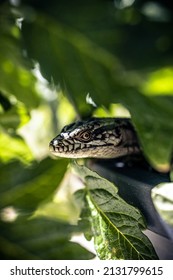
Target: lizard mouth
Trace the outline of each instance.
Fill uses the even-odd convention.
[[[51,153],[58,157],[73,158],[114,158],[122,156],[140,153],[140,149],[135,131],[131,123],[128,119],[92,119],[88,122],[84,121],[82,123],[77,122],[63,128],[59,135],[56,136],[49,144],[49,149]]]
[[[55,147],[52,142],[52,140],[49,144],[49,148],[50,152],[54,153],[53,152],[55,151]]]
[[[49,145],[49,149],[51,153],[58,157],[77,158],[88,158],[86,157],[95,158],[100,158],[102,157],[102,153],[104,150],[106,154],[110,154],[109,153],[110,146],[114,147],[113,146],[112,144],[99,145],[95,145],[82,143],[75,143],[70,145],[66,145],[62,142],[60,142],[55,139],[51,141]],[[108,148],[109,145],[109,150]]]

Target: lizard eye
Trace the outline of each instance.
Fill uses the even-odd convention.
[[[84,141],[89,141],[91,138],[91,132],[89,131],[83,131],[79,133],[76,137],[78,139]]]

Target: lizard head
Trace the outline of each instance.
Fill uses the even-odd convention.
[[[93,118],[87,121],[78,121],[69,125],[65,126],[59,134],[49,143],[50,150],[53,154],[60,157],[73,158],[112,158],[123,155],[125,154],[125,150],[121,146],[124,136],[125,127],[127,128],[131,125],[128,119],[101,118]]]

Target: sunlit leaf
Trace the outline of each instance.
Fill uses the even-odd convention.
[[[168,224],[173,225],[173,183],[163,183],[165,184],[161,184],[152,189],[152,193],[151,194],[153,202],[156,208],[163,220],[167,222]]]
[[[3,162],[7,162],[12,160],[17,159],[23,162],[28,163],[32,160],[33,160],[33,156],[30,150],[22,138],[18,137],[11,137],[7,134],[1,132],[0,135],[0,151],[1,149],[0,160]]]
[[[157,256],[149,240],[142,232],[146,226],[142,216],[138,210],[121,199],[117,193],[117,188],[111,183],[83,166],[73,165],[73,166],[83,179],[86,186],[86,193],[91,214],[91,221],[96,250],[101,259],[157,259]]]
[[[173,73],[173,68],[169,67],[171,68],[166,68],[160,69],[149,75],[148,81],[146,81],[143,85],[143,89],[142,89],[145,94],[152,95],[173,95],[173,79],[172,81]]]

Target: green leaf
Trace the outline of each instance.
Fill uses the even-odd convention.
[[[36,88],[37,79],[31,71],[31,63],[26,58],[23,53],[20,34],[20,30],[15,23],[15,19],[16,20],[9,7],[3,6],[5,7],[0,7],[0,14],[3,19],[2,23],[4,23],[0,25],[0,38],[1,36],[0,45],[0,89],[6,97],[12,99],[14,104],[18,100],[25,104],[29,108],[36,107],[39,103],[39,97]]]
[[[85,238],[89,241],[91,240],[93,235],[91,225],[90,218],[91,220],[91,211],[89,207],[88,208],[88,203],[86,197],[86,193],[84,189],[81,189],[74,193],[74,195],[75,201],[78,206],[78,208],[79,206],[81,211],[80,216],[80,221],[79,219],[78,223],[84,230],[84,234]]]
[[[16,260],[24,259],[57,259],[55,260],[64,259],[89,259],[94,257],[94,255],[82,247],[78,244],[70,242],[71,235],[76,232],[80,233],[80,228],[68,224],[53,220],[39,217],[41,218],[29,219],[20,218],[15,221],[16,222],[10,223],[0,221],[0,259],[18,259]]]
[[[2,133],[0,135],[0,148],[1,152],[0,157],[1,162],[3,162],[5,163],[12,160],[17,159],[22,162],[25,163],[29,163],[32,159],[33,161],[33,156],[29,148],[26,144],[21,137],[10,137],[8,134]]]
[[[90,39],[86,29],[84,33],[78,31],[76,27],[72,27],[63,23],[60,21],[40,13],[41,14],[37,14],[37,18],[33,25],[29,22],[25,21],[23,25],[23,34],[29,54],[40,63],[42,72],[47,79],[51,80],[52,74],[54,80],[57,84],[61,81],[61,85],[66,87],[80,113],[86,113],[88,109],[90,112],[92,107],[86,104],[86,96],[88,92],[94,97],[94,101],[98,104],[102,104],[109,105],[109,99],[105,93],[106,91],[109,95],[115,85],[118,90],[119,84],[123,84],[118,78],[122,70],[117,58],[109,52]],[[32,37],[36,42],[38,38],[37,35],[40,34],[39,43],[42,42],[42,48],[38,50],[31,42],[29,36],[32,27]],[[46,40],[53,55],[46,60],[45,55],[48,50],[44,43]],[[117,81],[113,81],[115,77]],[[97,72],[97,75],[92,75]],[[103,6],[101,10],[103,11]]]
[[[151,196],[154,204],[158,212],[164,221],[166,221],[168,224],[173,225],[173,183],[162,183],[164,184],[159,184],[159,185],[152,189]]]
[[[157,259],[157,256],[149,240],[142,232],[146,227],[143,217],[138,210],[121,199],[117,193],[117,188],[111,183],[85,167],[74,164],[73,167],[84,181],[86,186],[86,194],[91,214],[93,233],[97,253],[101,259]]]
[[[27,107],[22,103],[18,102],[17,104],[13,105],[11,104],[9,109],[4,111],[5,112],[0,113],[0,124],[3,128],[3,130],[5,130],[8,132],[16,130],[19,126],[21,126],[25,124],[30,120],[30,116]],[[1,98],[2,96],[0,95],[0,104],[2,99]]]
[[[9,111],[7,110],[11,109],[12,105],[8,99],[8,98],[4,96],[2,92],[0,92],[0,103],[2,107],[1,109],[0,107],[1,111],[3,109],[5,111]]]
[[[54,161],[48,158],[38,163],[34,163],[29,166],[26,166],[16,160],[7,164],[1,164],[0,173],[1,182],[0,191],[0,208],[11,206],[24,211],[33,211],[38,205],[40,203],[51,198],[62,179],[66,170],[68,161],[66,160]]]

